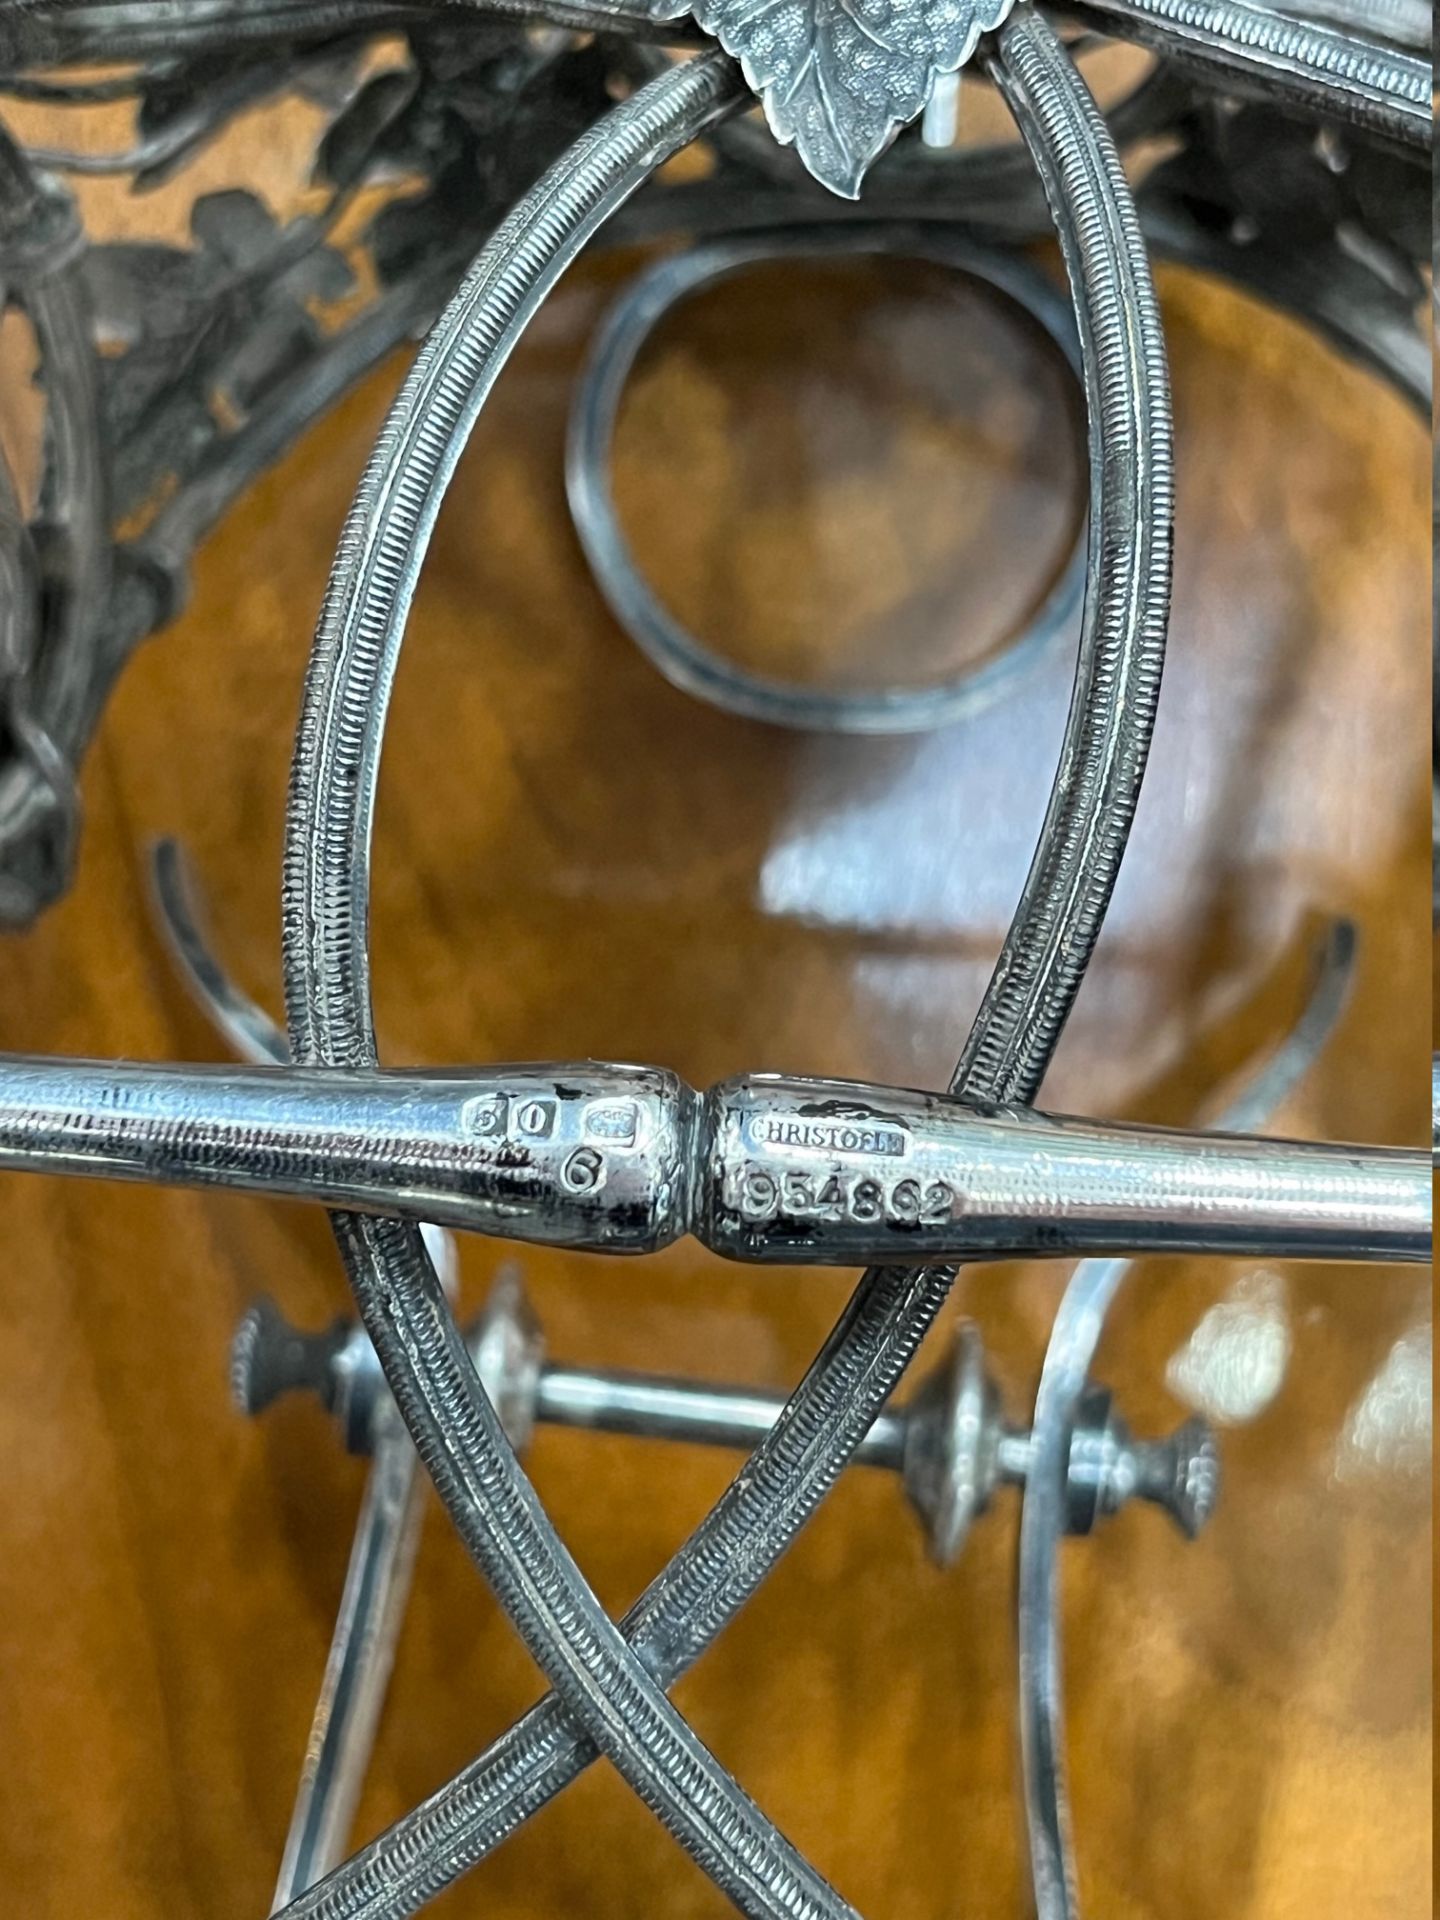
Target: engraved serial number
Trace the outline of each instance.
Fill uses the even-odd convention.
[[[727,1208],[749,1222],[763,1224],[780,1216],[871,1224],[884,1221],[899,1226],[945,1225],[955,1219],[958,1195],[947,1182],[906,1177],[891,1179],[836,1174],[814,1175],[796,1170],[780,1174],[763,1165],[748,1163],[726,1175],[724,1198]]]

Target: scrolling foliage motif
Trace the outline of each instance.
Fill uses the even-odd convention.
[[[0,927],[26,925],[66,890],[72,873],[78,804],[74,776],[114,680],[137,643],[178,610],[191,554],[237,496],[389,349],[425,327],[493,228],[546,165],[606,109],[616,59],[595,41],[472,17],[413,20],[403,35],[382,42],[373,23],[314,39],[177,46],[94,80],[0,72],[0,88],[22,103],[69,111],[117,101],[132,105],[130,143],[111,153],[23,145],[0,121],[0,304],[24,315],[35,341],[35,382],[46,407],[33,512],[21,509],[23,448],[0,449],[0,576],[15,578],[0,630]],[[122,175],[133,193],[184,192],[183,169],[245,112],[300,98],[326,117],[301,213],[282,218],[243,182],[188,201],[188,243],[94,239],[83,232],[67,176]],[[47,112],[46,133],[66,116]]]

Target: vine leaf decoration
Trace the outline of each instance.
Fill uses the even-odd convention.
[[[1001,25],[1015,0],[648,0],[652,18],[668,21],[688,13],[741,64],[747,81],[761,99],[771,129],[782,145],[794,145],[804,164],[821,183],[843,198],[857,199],[865,173],[902,127],[920,116],[939,77],[956,72],[970,57],[981,34]]]

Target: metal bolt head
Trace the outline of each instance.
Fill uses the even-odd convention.
[[[1098,1519],[1115,1513],[1135,1498],[1164,1508],[1188,1537],[1194,1539],[1212,1516],[1218,1497],[1221,1470],[1213,1431],[1203,1419],[1190,1418],[1166,1440],[1136,1441],[1106,1388],[1091,1385],[1082,1396],[1071,1438],[1067,1487],[1068,1530],[1073,1534],[1088,1534]]]
[[[242,1317],[231,1345],[229,1375],[232,1398],[239,1411],[254,1417],[287,1392],[313,1391],[328,1408],[334,1402],[334,1363],[349,1334],[349,1323],[339,1318],[326,1330],[310,1334],[292,1327],[271,1298],[261,1295]]]

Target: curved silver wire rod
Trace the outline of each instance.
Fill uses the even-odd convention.
[[[418,1456],[388,1392],[379,1397],[372,1418],[373,1457],[362,1498],[326,1664],[310,1728],[271,1907],[277,1913],[319,1880],[343,1857],[368,1768],[409,1596],[423,1513],[424,1480]]]
[[[806,731],[893,734],[937,728],[978,712],[1005,692],[1074,628],[1083,594],[1087,551],[1083,520],[1070,555],[1025,626],[993,651],[934,684],[827,689],[755,672],[707,646],[671,613],[640,569],[621,522],[612,487],[614,439],[626,387],[645,344],[674,309],[759,262],[894,258],[932,262],[995,291],[1041,326],[1079,383],[1080,352],[1073,314],[1062,290],[1023,257],[935,230],[890,225],[807,227],[694,241],[682,252],[663,256],[629,282],[607,312],[590,345],[572,403],[566,449],[566,485],[572,519],[596,584],[617,622],[659,671],[680,689],[734,714]]]
[[[141,92],[151,78],[154,70],[132,66],[122,73],[90,81],[72,81],[31,74],[7,74],[0,78],[0,92],[14,99],[55,106],[83,106],[116,102],[133,98]]]
[[[1080,1264],[1069,1281],[1053,1325],[1036,1398],[1020,1529],[1018,1613],[1019,1710],[1025,1819],[1037,1920],[1078,1920],[1073,1834],[1066,1786],[1062,1640],[1059,1607],[1059,1544],[1067,1526],[1066,1487],[1070,1440],[1109,1307],[1134,1263],[1124,1260],[1089,1260]],[[1353,979],[1357,932],[1351,922],[1338,920],[1319,949],[1315,982],[1298,1022],[1274,1052],[1251,1074],[1216,1122],[1218,1132],[1264,1124],[1320,1057],[1342,1015]]]
[[[215,955],[202,929],[202,910],[189,860],[179,842],[167,836],[153,843],[148,871],[154,915],[174,964],[194,1002],[242,1060],[257,1064],[286,1065],[291,1057],[284,1032],[269,1014],[236,984]]]
[[[466,434],[514,343],[552,285],[608,215],[668,157],[746,98],[737,68],[713,53],[666,71],[583,136],[518,205],[468,275],[416,362],[386,423],[343,532],[308,671],[292,777],[283,925],[288,1023],[294,1056],[304,1064],[374,1065],[367,982],[357,1003],[351,988],[366,976],[365,937],[340,934],[347,882],[334,889],[323,856],[334,851],[346,876],[366,860],[382,715],[400,633],[369,597],[409,599],[439,503]],[[542,1669],[584,1731],[741,1910],[779,1920],[850,1912],[718,1765],[605,1613],[552,1526],[518,1463],[451,1317],[417,1233],[403,1222],[336,1213],[333,1221],[361,1314],[406,1422],[465,1543]],[[357,726],[344,713],[358,694]]]
[[[973,1098],[1025,1100],[1034,1093],[1086,968],[1126,842],[1152,731],[1168,608],[1172,471],[1167,377],[1160,326],[1133,204],[1107,128],[1047,23],[1023,7],[1003,30],[990,61],[1043,177],[1081,322],[1091,446],[1091,567],[1072,707],[1050,807],[992,991],[985,998],[956,1089]],[[473,417],[451,406],[424,440],[406,448],[393,421],[344,545],[308,688],[294,774],[284,927],[291,1025],[306,1058],[374,1062],[366,957],[369,835],[385,706],[405,617],[437,501]],[[824,1498],[949,1296],[953,1268],[870,1269],[845,1314],[768,1437],[677,1559],[650,1587],[624,1623],[648,1669],[669,1686],[744,1603]],[[554,1695],[461,1776],[294,1908],[315,1916],[408,1914],[499,1841],[596,1756],[584,1719]],[[461,1534],[471,1542],[484,1519],[448,1454],[459,1442],[470,1459],[494,1417],[450,1358],[454,1330],[425,1303],[426,1275],[404,1235],[361,1240],[361,1224],[342,1219],[338,1228],[361,1306]],[[362,513],[380,511],[379,472],[388,474],[383,510],[398,523],[383,571],[365,578]],[[607,1684],[628,1742],[638,1737],[629,1701]],[[469,363],[477,409],[489,372],[479,347]],[[408,1317],[404,1341],[391,1326],[397,1308]],[[529,1537],[513,1557],[531,1565]]]
[[[1431,1159],[1424,1151],[1287,1142],[1100,1123],[853,1082],[744,1075],[698,1094],[671,1073],[590,1063],[395,1073],[189,1066],[0,1055],[0,1170],[68,1173],[184,1187],[227,1187],[575,1250],[628,1254],[655,1252],[688,1233],[725,1258],[768,1265],[844,1265],[1123,1252],[1428,1261]]]
[[[324,1876],[342,1857],[366,1776],[410,1591],[423,1507],[424,1483],[417,1454],[387,1390],[382,1389],[371,1402],[366,1424],[372,1461],[359,1511],[333,1633],[305,1752],[271,1908],[277,1912]],[[188,862],[178,842],[167,837],[153,846],[149,870],[155,915],[174,963],[196,1003],[242,1058],[258,1063],[288,1061],[288,1046],[281,1028],[227,975],[200,928],[201,908]],[[426,1224],[421,1229],[447,1296],[453,1299],[458,1282],[455,1244],[445,1230]]]
[[[1344,917],[1333,920],[1316,944],[1313,983],[1300,1015],[1291,1029],[1264,1059],[1248,1070],[1243,1083],[1225,1105],[1211,1130],[1223,1134],[1259,1133],[1316,1063],[1344,1013],[1353,985],[1358,948],[1358,931],[1354,922]]]
[[[1255,91],[1281,95],[1320,114],[1341,119],[1412,147],[1428,147],[1431,140],[1431,69],[1429,61],[1414,53],[1333,26],[1233,0],[1078,0],[1073,10],[1101,25],[1104,30],[1190,64],[1216,70],[1219,76]]]
[[[1353,0],[1331,0],[1343,19],[1304,18],[1231,0],[1085,0],[1074,10],[1097,16],[1103,30],[1220,70],[1225,78],[1256,82],[1311,106],[1419,145],[1428,141],[1428,63],[1381,37],[1371,38]],[[658,21],[641,0],[348,0],[249,0],[188,0],[168,6],[158,27],[153,0],[33,0],[8,27],[0,20],[0,69],[18,70],[26,64],[55,64],[104,52],[129,58],[173,54],[177,46],[403,27],[438,12],[470,11],[478,18],[524,19],[595,32],[629,32],[653,40],[699,39],[691,21]],[[1400,38],[1413,43],[1416,31],[1403,0],[1393,0],[1391,15],[1402,27]]]
[[[208,104],[202,104],[155,135],[122,149],[88,151],[81,149],[35,146],[27,146],[27,152],[33,164],[50,171],[89,177],[102,177],[139,172],[178,157],[192,146],[198,146],[212,120]]]

